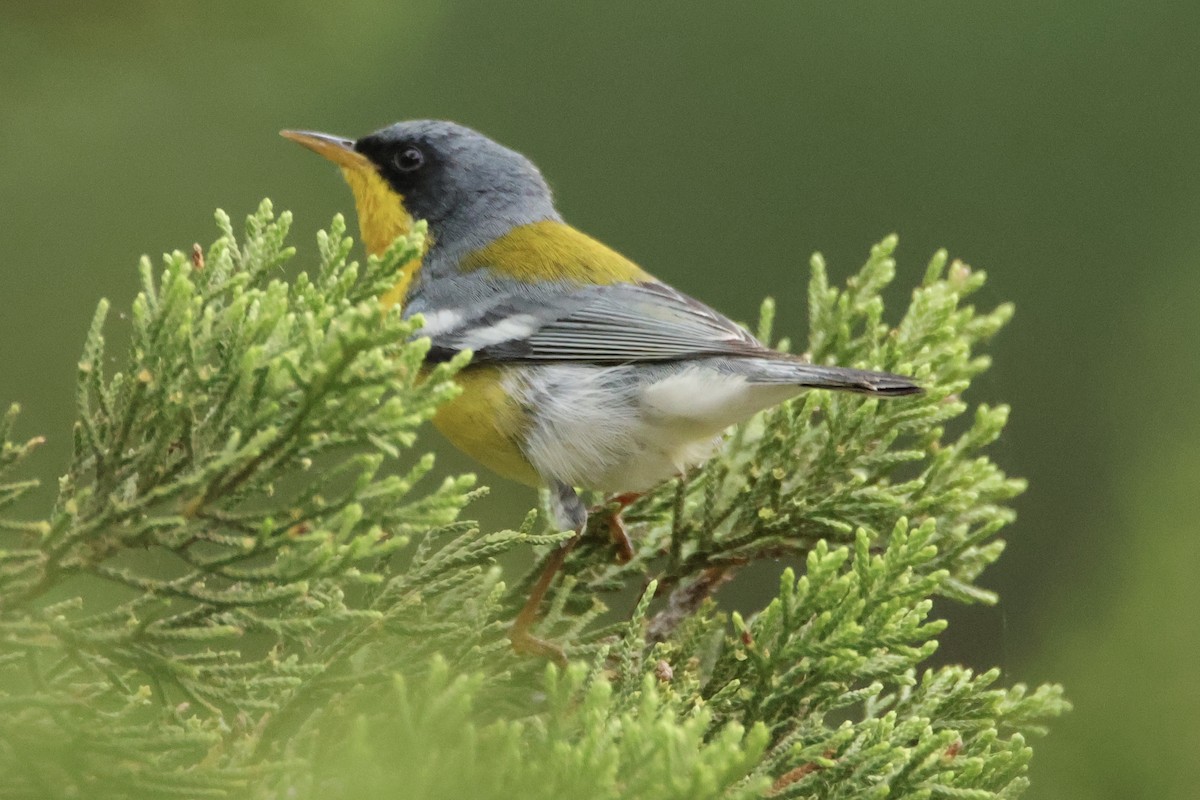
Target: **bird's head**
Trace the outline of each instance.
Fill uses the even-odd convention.
[[[526,157],[465,126],[445,121],[418,120],[397,123],[356,140],[315,132],[284,130],[282,135],[309,148],[337,165],[354,193],[363,241],[369,253],[381,253],[399,236],[410,232],[414,218],[427,220],[434,243],[464,252],[481,247],[516,226],[547,219],[559,219],[548,187],[540,172]]]

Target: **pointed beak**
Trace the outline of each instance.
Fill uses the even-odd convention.
[[[296,142],[313,151],[342,168],[351,169],[363,169],[370,166],[369,160],[354,150],[354,140],[317,132],[289,130],[282,130],[279,135]]]

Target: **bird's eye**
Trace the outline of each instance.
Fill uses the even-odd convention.
[[[410,172],[418,169],[425,163],[425,157],[421,150],[414,146],[408,146],[403,149],[394,157],[394,161],[397,168],[404,172]]]

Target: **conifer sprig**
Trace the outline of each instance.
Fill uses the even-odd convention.
[[[128,314],[130,351],[119,360],[106,353],[107,301],[96,310],[79,363],[74,451],[53,506],[42,520],[12,515],[35,483],[18,475],[41,440],[13,441],[16,407],[0,420],[0,795],[7,797],[414,797],[1014,797],[1025,786],[1031,736],[1067,706],[1056,687],[996,689],[999,674],[925,666],[944,623],[929,616],[933,598],[995,602],[975,579],[1002,551],[995,534],[1013,519],[1007,502],[1024,487],[986,458],[1008,409],[968,404],[963,393],[988,361],[976,351],[1010,318],[1011,307],[979,312],[962,302],[985,278],[939,252],[897,326],[886,324],[880,292],[895,277],[892,237],[842,289],[831,287],[819,257],[811,265],[809,356],[814,360],[912,373],[927,390],[921,398],[884,402],[813,391],[733,431],[712,462],[642,498],[627,514],[639,556],[619,566],[602,536],[589,537],[573,554],[540,627],[575,659],[565,671],[513,653],[505,637],[525,583],[495,560],[506,552],[558,546],[566,537],[533,511],[513,530],[484,533],[460,514],[477,492],[470,476],[431,481],[432,457],[413,454],[417,431],[456,390],[452,378],[464,359],[426,369],[419,324],[377,301],[421,251],[422,226],[379,258],[356,264],[341,218],[318,237],[317,264],[289,278],[288,216],[263,203],[239,238],[223,213],[217,243],[140,265],[141,289]],[[745,564],[768,557],[793,559],[768,607],[724,617],[710,597]],[[603,616],[613,591],[633,588],[640,597],[632,611]],[[766,303],[758,335],[770,341],[775,306]]]

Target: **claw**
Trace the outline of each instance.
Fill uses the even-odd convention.
[[[509,640],[515,652],[525,655],[546,658],[553,661],[560,667],[566,667],[568,662],[564,649],[553,643],[535,636],[530,633],[527,627],[519,629],[515,623],[509,634]]]

